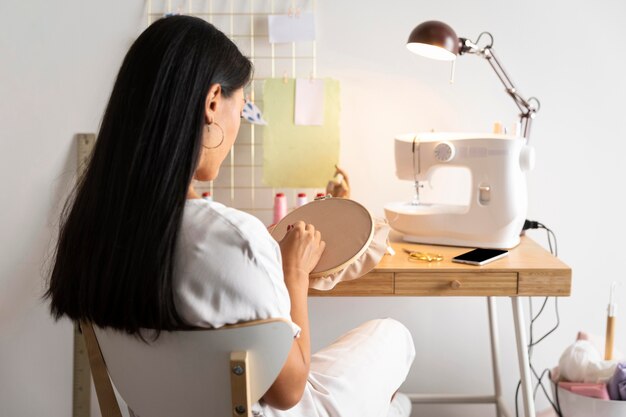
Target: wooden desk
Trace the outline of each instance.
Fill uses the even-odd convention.
[[[477,396],[457,395],[409,394],[414,403],[495,403],[497,416],[512,416],[503,403],[500,384],[499,355],[495,296],[507,296],[511,298],[515,328],[517,353],[522,383],[522,395],[526,417],[535,417],[535,412],[527,350],[526,330],[520,296],[569,296],[571,292],[571,269],[531,239],[523,236],[520,244],[509,252],[508,256],[483,266],[475,266],[450,262],[453,257],[470,250],[466,248],[424,245],[402,242],[396,236],[391,243],[396,255],[386,255],[374,270],[359,279],[340,283],[331,291],[310,290],[308,295],[329,297],[344,296],[480,296],[487,297],[495,391],[493,395]],[[409,261],[405,248],[415,251],[443,254],[444,260],[440,262]]]
[[[520,244],[509,252],[508,256],[483,266],[475,266],[450,262],[453,257],[469,250],[468,248],[433,246],[393,241],[392,246],[396,252],[395,256],[386,255],[374,270],[359,279],[340,283],[331,291],[309,290],[311,296],[555,296],[569,296],[571,291],[571,269],[531,239],[523,237]],[[404,248],[416,251],[435,253],[443,255],[444,260],[440,262],[409,261]]]

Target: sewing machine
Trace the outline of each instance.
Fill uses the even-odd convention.
[[[395,148],[396,174],[399,179],[415,181],[416,194],[413,201],[390,203],[385,206],[385,215],[393,229],[403,234],[404,241],[446,245],[505,249],[515,247],[519,242],[527,210],[527,190],[525,172],[531,170],[534,164],[534,152],[523,137],[501,134],[418,133],[395,137]],[[465,204],[420,203],[420,190],[425,182],[429,182],[435,171],[448,167],[463,167],[470,171],[469,201]]]

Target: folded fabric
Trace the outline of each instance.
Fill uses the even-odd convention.
[[[614,373],[607,383],[608,393],[611,400],[619,400],[626,401],[626,363],[619,363],[616,368]]]
[[[340,282],[356,279],[366,274],[376,267],[387,251],[387,245],[390,228],[389,224],[383,219],[374,219],[374,235],[372,240],[365,252],[354,261],[343,269],[330,275],[317,278],[310,278],[308,287],[319,290],[329,290],[333,288]]]
[[[560,378],[574,382],[597,383],[606,383],[614,374],[618,361],[608,361],[602,360],[602,356],[590,341],[584,340],[577,340],[574,344],[570,345],[562,354],[559,362]]]
[[[578,395],[606,400],[610,399],[606,384],[600,383],[581,383],[561,381],[559,384],[560,387]]]

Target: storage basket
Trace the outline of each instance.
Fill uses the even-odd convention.
[[[583,396],[573,393],[558,386],[558,399],[563,417],[626,417],[626,401],[613,401],[605,400]],[[556,385],[552,384],[553,392]]]

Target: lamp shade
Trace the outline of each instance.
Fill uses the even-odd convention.
[[[448,25],[440,21],[433,21],[424,22],[415,27],[409,36],[407,43],[407,48],[412,52],[429,58],[441,60],[451,61],[455,59],[459,52],[459,39],[454,30]]]

